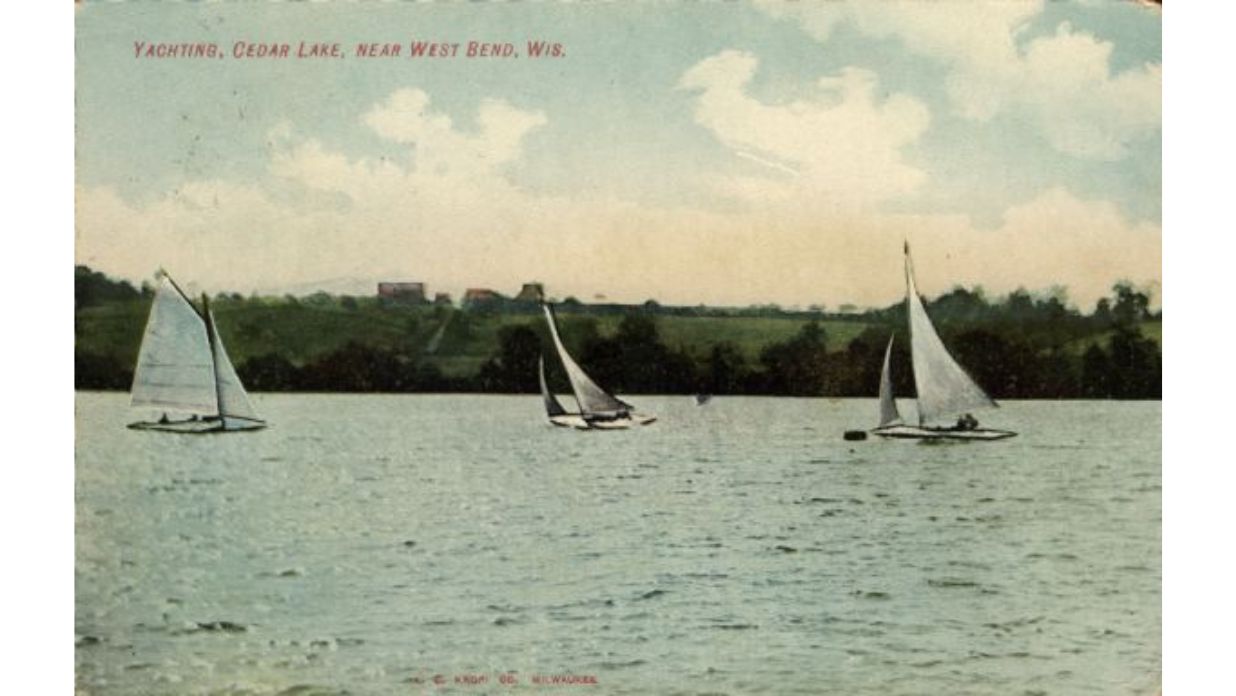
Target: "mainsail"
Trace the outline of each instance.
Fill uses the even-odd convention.
[[[218,412],[221,416],[244,418],[250,420],[261,420],[251,403],[219,337],[212,312],[207,309],[207,318],[214,356],[214,373],[217,386]]]
[[[539,358],[538,367],[538,372],[540,388],[548,416],[551,417],[566,415],[567,412],[553,394],[549,391],[545,377],[544,362],[544,357]]]
[[[880,416],[879,427],[901,424],[903,421],[896,404],[893,393],[893,387],[891,382],[890,369],[891,350],[893,345],[893,337],[890,336],[884,359],[879,390]]]
[[[218,412],[215,369],[206,327],[200,314],[165,274],[161,274],[152,309],[145,330],[134,376],[131,397],[132,406],[152,406],[165,410],[214,415]]]
[[[972,410],[998,406],[971,378],[950,354],[936,332],[916,289],[908,244],[905,248],[905,267],[907,287],[907,305],[911,338],[912,362],[917,395],[919,425],[942,418],[949,418]]]
[[[582,414],[611,414],[632,409],[630,405],[613,396],[596,384],[570,356],[560,338],[552,309],[546,304],[543,308],[557,352],[566,370],[572,389],[579,404]]]

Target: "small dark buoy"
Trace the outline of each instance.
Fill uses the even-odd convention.
[[[866,431],[858,430],[847,430],[844,434],[844,439],[848,441],[862,441],[867,439],[867,435]]]

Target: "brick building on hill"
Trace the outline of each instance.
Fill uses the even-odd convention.
[[[493,306],[500,304],[506,299],[501,295],[495,291],[485,288],[468,288],[465,292],[462,301],[462,307],[466,309]]]
[[[379,282],[377,290],[378,297],[384,301],[403,304],[423,304],[427,302],[425,284],[421,282]]]

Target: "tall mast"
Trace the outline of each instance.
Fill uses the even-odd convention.
[[[177,292],[194,311],[196,313],[205,320],[205,315],[194,305],[192,301],[169,274],[164,269],[160,268],[158,273],[161,277],[166,278],[171,285]],[[203,299],[205,299],[205,294],[203,294]]]
[[[907,326],[907,333],[911,355],[911,368],[913,372],[913,354],[914,350],[913,323],[911,316],[912,309],[911,304],[912,300],[911,293],[917,292],[913,277],[912,261],[907,238],[903,243],[905,277],[906,287],[906,300],[905,307]],[[920,427],[924,424],[922,410],[918,405],[918,389],[916,380],[915,389],[916,411]]]
[[[209,309],[209,301],[207,295],[204,291],[202,297],[203,308],[202,313],[206,325],[207,335],[212,363],[212,375],[215,387],[216,409],[221,422],[223,421],[222,405],[223,401],[218,376],[218,358],[216,348],[215,327]]]

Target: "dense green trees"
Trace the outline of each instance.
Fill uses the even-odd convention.
[[[87,352],[77,351],[75,355],[75,388],[80,389],[105,390],[128,390],[132,383],[133,374],[132,369],[121,364],[115,358]]]
[[[483,365],[478,376],[480,390],[487,392],[512,393],[529,393],[538,391],[537,364],[542,352],[542,340],[535,330],[526,325],[504,326],[499,332],[499,346],[498,353]]]
[[[668,348],[660,339],[656,322],[653,316],[639,312],[624,316],[613,336],[607,337],[594,335],[586,342],[579,360],[600,383],[615,391],[630,393],[690,393],[696,390],[695,366],[691,358],[681,352]]]
[[[799,334],[787,342],[771,344],[761,351],[760,362],[764,369],[761,389],[764,393],[797,396],[820,396],[828,393],[828,385],[825,378],[828,358],[824,331],[815,320],[804,325]]]
[[[77,265],[75,269],[75,309],[98,305],[110,301],[120,301],[138,298],[142,294],[127,281],[113,281],[103,274],[92,270],[88,266]],[[143,288],[148,292],[150,288]]]
[[[703,371],[698,391],[708,394],[738,394],[744,391],[744,378],[748,371],[744,356],[734,344],[728,341],[711,345],[707,359],[702,365]]]

